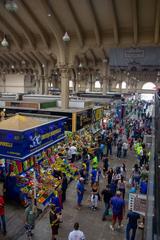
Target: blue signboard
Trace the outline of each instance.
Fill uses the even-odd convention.
[[[25,159],[25,158],[38,152],[44,148],[48,147],[61,140],[63,140],[64,136],[64,125],[65,119],[61,119],[56,121],[48,123],[38,127],[23,131],[0,130],[0,155],[4,157],[20,159]]]

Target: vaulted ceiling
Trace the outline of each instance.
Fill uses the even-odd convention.
[[[24,63],[33,66],[46,64],[55,65],[60,58],[61,50],[65,46],[62,38],[66,30],[70,36],[69,49],[68,54],[71,60],[77,63],[82,61],[87,64],[91,63],[96,64],[103,61],[107,56],[109,48],[116,47],[154,46],[160,44],[160,0],[16,0],[19,9],[15,12],[9,12],[5,7],[5,0],[0,0],[0,40],[3,41],[4,35],[9,43],[9,48],[0,47],[0,62],[1,66],[10,66],[13,64],[23,67]]]

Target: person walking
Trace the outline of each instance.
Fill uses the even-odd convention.
[[[77,209],[81,210],[80,209],[83,198],[84,192],[84,178],[80,177],[80,178],[77,185]]]
[[[135,238],[137,227],[137,223],[140,218],[140,215],[139,214],[132,211],[129,211],[127,215],[128,222],[126,228],[126,240],[134,240]],[[132,230],[132,235],[130,235],[130,233]]]
[[[50,209],[49,216],[50,223],[52,232],[52,240],[56,240],[56,235],[58,235],[59,224],[59,220],[58,216],[56,212],[56,206],[52,204]]]
[[[33,230],[35,226],[36,213],[35,215],[35,207],[32,202],[32,199],[28,199],[28,205],[25,210],[25,226],[29,226],[29,227],[31,230],[31,235],[33,235],[32,229]]]
[[[123,200],[125,197],[125,185],[124,178],[122,175],[120,180],[118,180],[117,189],[118,187],[118,189],[122,194]]]
[[[83,232],[80,230],[79,229],[79,224],[77,221],[74,225],[74,230],[69,233],[68,240],[85,240],[85,236]]]
[[[91,204],[92,204],[91,208],[92,210],[96,210],[97,208],[99,198],[99,194],[98,183],[95,182],[92,186],[91,195]]]
[[[109,164],[109,160],[107,155],[105,154],[102,159],[103,163],[103,174],[105,178],[106,176],[106,174],[108,170]]]
[[[110,185],[112,180],[113,173],[113,169],[111,168],[110,168],[107,173],[108,179],[108,185]]]
[[[128,143],[126,142],[124,142],[122,146],[123,152],[123,158],[126,158],[128,149]]]
[[[1,223],[2,221],[3,233],[5,236],[7,232],[6,229],[5,212],[5,203],[4,198],[1,194],[0,196],[0,216],[1,220],[0,225],[0,231],[1,229]]]
[[[102,195],[105,206],[105,209],[102,217],[102,221],[105,221],[106,220],[106,216],[109,215],[110,201],[113,195],[111,191],[110,190],[109,185],[106,185],[106,188],[102,190],[101,195]]]
[[[117,191],[116,194],[117,195],[111,198],[112,214],[113,212],[112,219],[112,225],[110,225],[111,230],[114,231],[115,229],[115,225],[118,217],[118,228],[121,228],[122,227],[121,223],[123,219],[123,215],[125,214],[125,202],[121,196],[121,192],[119,191]]]
[[[62,202],[65,202],[66,200],[66,193],[68,185],[68,181],[65,173],[62,173]]]
[[[122,140],[120,139],[117,144],[117,158],[121,158],[122,150]]]

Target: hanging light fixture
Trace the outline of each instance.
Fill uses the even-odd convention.
[[[5,4],[5,8],[9,11],[12,12],[16,12],[18,10],[18,6],[15,0],[6,0]]]
[[[8,47],[9,45],[9,44],[4,34],[4,37],[2,41],[1,40],[1,45],[4,47]]]
[[[79,68],[82,68],[83,66],[83,65],[80,61]]]
[[[70,37],[66,31],[64,35],[62,38],[64,42],[69,42],[70,41]]]

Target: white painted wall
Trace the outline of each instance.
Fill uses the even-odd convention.
[[[5,76],[6,79],[5,84],[5,92],[12,93],[24,93],[24,75],[22,74],[8,74],[6,75]]]

